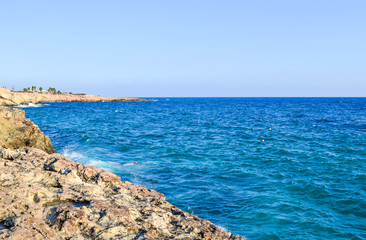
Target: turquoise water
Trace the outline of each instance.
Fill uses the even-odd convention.
[[[43,132],[49,136],[57,151],[74,160],[106,169],[118,174],[123,179],[164,193],[169,201],[183,209],[209,220],[227,231],[252,239],[366,239],[366,98],[172,98],[164,101],[138,102],[50,103],[38,108],[25,108],[26,115],[39,125]]]

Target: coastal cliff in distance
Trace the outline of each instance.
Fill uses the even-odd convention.
[[[94,167],[75,162],[55,152],[48,137],[44,136],[37,126],[24,116],[24,111],[0,107],[0,239],[124,239],[245,239],[222,230],[208,221],[187,212],[183,211],[166,201],[164,195],[155,191],[127,182],[122,182],[118,176],[110,172]]]
[[[148,101],[148,100],[137,98],[126,98],[104,97],[91,95],[85,94],[86,95],[66,94],[56,94],[38,93],[16,92],[11,91],[6,88],[0,88],[0,106],[17,106],[23,104],[36,103],[34,104],[45,102],[90,102],[113,101]]]

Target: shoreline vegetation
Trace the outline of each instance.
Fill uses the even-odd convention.
[[[127,182],[123,182],[120,177],[110,172],[98,168],[75,162],[57,153],[53,147],[49,138],[43,134],[37,125],[25,117],[25,112],[16,108],[10,108],[0,107],[0,239],[236,239],[245,239],[222,230],[207,220],[198,217],[182,210],[166,201],[164,194]],[[17,94],[8,90],[0,89],[0,104],[10,106],[32,102],[37,103],[45,100],[35,96],[29,97],[27,93]],[[79,98],[66,101],[88,100]],[[112,101],[120,101],[115,98],[106,98]],[[51,99],[46,100],[63,101],[59,98]],[[136,101],[127,97],[128,101]],[[102,99],[93,98],[97,101]]]
[[[6,88],[0,88],[0,106],[17,106],[23,104],[27,104],[31,103],[38,104],[44,102],[92,102],[115,101],[134,101],[138,102],[147,101],[149,100],[138,98],[129,98],[109,97],[105,97],[86,94],[58,93],[54,90],[55,91],[49,93],[39,92],[27,92],[11,91]]]

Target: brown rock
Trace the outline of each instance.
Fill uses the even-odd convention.
[[[3,227],[0,231],[0,239],[23,239],[132,239],[245,239],[223,231],[208,221],[181,210],[167,202],[163,194],[126,182],[121,182],[119,177],[108,171],[74,162],[58,154],[50,154],[34,148],[23,148],[16,150],[0,149],[0,223]]]
[[[25,117],[25,112],[21,110],[8,108],[0,107],[0,147],[6,148],[15,149],[23,147],[34,147],[45,151],[49,153],[53,153],[56,152],[51,143],[50,139],[42,133],[38,126]]]

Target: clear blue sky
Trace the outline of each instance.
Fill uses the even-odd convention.
[[[84,92],[101,95],[150,97],[157,96],[237,96],[241,97],[264,96],[366,96],[366,0],[295,0],[282,1],[265,0],[261,1],[229,0],[190,0],[142,1],[102,0],[22,1],[13,0],[0,2],[0,85],[18,89],[32,85],[57,88],[63,91]]]

